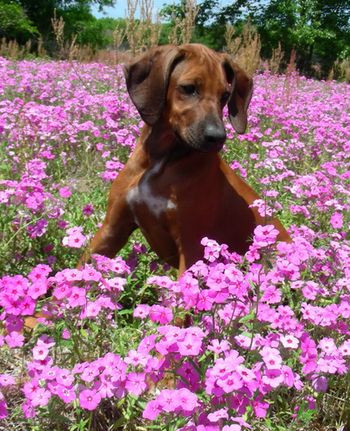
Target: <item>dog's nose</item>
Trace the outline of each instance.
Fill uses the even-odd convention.
[[[224,143],[226,139],[226,133],[225,129],[222,125],[212,124],[214,123],[210,123],[206,125],[204,132],[204,137],[205,141],[209,144]]]
[[[226,132],[224,126],[219,124],[211,123],[207,123],[204,130],[204,144],[202,148],[206,151],[220,151],[226,139]]]

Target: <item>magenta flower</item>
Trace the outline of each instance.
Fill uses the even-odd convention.
[[[99,393],[94,390],[86,389],[81,392],[80,391],[79,398],[80,406],[85,409],[88,410],[95,410],[98,406],[101,400],[101,397]]]
[[[24,337],[21,333],[14,331],[9,334],[5,336],[5,340],[7,344],[10,348],[15,348],[22,347],[24,343]]]
[[[172,309],[158,305],[152,305],[150,308],[149,315],[150,319],[154,322],[157,322],[161,324],[166,324],[172,321],[173,317]]]
[[[59,195],[63,198],[69,198],[72,194],[71,189],[70,191],[69,187],[63,187],[59,189]]]
[[[146,390],[147,386],[145,379],[146,378],[145,373],[140,373],[132,372],[127,375],[127,379],[125,387],[130,393],[136,396],[140,395]]]

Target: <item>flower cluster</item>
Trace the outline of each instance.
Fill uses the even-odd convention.
[[[223,155],[235,170],[258,190],[261,197],[251,207],[267,220],[266,226],[257,226],[248,252],[242,257],[210,238],[202,238],[203,257],[176,281],[150,258],[143,245],[137,244],[123,253],[128,259],[97,257],[80,269],[71,269],[90,235],[102,220],[108,183],[117,176],[133,149],[142,124],[126,93],[120,67],[62,62],[14,62],[0,58],[0,141],[4,149],[0,167],[1,247],[0,252],[0,353],[13,361],[0,376],[0,420],[13,416],[13,393],[20,400],[25,421],[51,416],[54,406],[65,407],[67,421],[91,417],[90,412],[113,417],[117,403],[125,408],[127,418],[142,422],[141,426],[188,431],[241,431],[254,428],[272,415],[299,429],[311,429],[312,412],[331,400],[344,401],[334,421],[346,423],[348,381],[350,362],[350,306],[349,180],[350,121],[349,84],[311,81],[296,74],[278,76],[265,73],[255,77],[255,90],[250,109],[248,133],[236,136],[228,123],[227,128],[229,141]],[[277,232],[268,219],[278,214],[294,239],[291,243],[277,243]]]

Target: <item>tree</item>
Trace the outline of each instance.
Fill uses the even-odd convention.
[[[54,15],[54,11],[56,10],[57,17],[65,15],[69,18],[69,14],[74,15],[77,20],[79,16],[79,21],[90,21],[94,18],[90,11],[90,6],[93,4],[99,5],[100,10],[101,9],[106,6],[112,6],[115,4],[115,0],[15,0],[24,10],[29,19],[35,24],[44,39],[52,39],[52,31],[51,20]],[[73,22],[71,19],[65,27],[69,35],[74,27]]]
[[[350,53],[350,4],[348,0],[272,0],[262,8],[252,19],[257,25],[262,38],[263,56],[269,56],[272,50],[280,41],[285,52],[288,56],[292,48],[296,49],[299,69],[306,73],[310,73],[312,63],[319,63],[326,73],[335,60],[340,57],[347,57]]]
[[[39,34],[38,30],[27,16],[23,8],[18,4],[14,2],[10,2],[0,1],[0,38],[4,37],[9,40],[15,39],[20,43],[24,43],[30,38],[38,36]]]

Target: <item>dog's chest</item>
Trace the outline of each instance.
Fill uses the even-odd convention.
[[[154,219],[155,222],[159,222],[165,218],[169,214],[174,212],[177,208],[174,201],[169,194],[161,191],[159,185],[162,173],[162,165],[160,161],[152,167],[152,169],[147,170],[136,185],[127,192],[127,202],[134,215],[135,222],[140,226],[142,225],[141,220],[144,220],[145,215],[149,215],[148,219]]]

